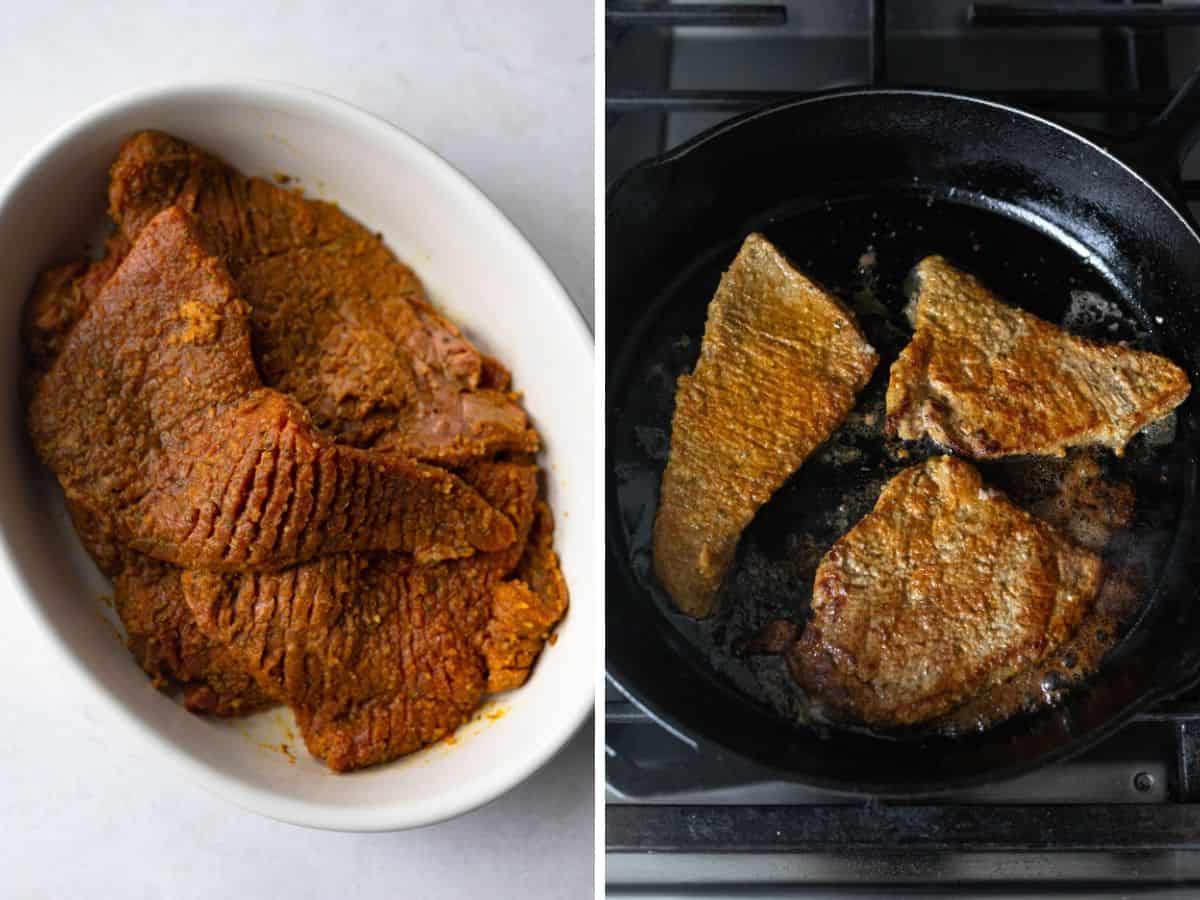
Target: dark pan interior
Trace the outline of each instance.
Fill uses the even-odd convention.
[[[907,341],[905,277],[922,255],[938,252],[977,274],[1002,297],[1084,335],[1165,352],[1196,373],[1190,338],[1196,320],[1196,239],[1169,203],[1109,156],[1056,127],[995,106],[932,94],[880,92],[845,95],[761,114],[700,141],[671,160],[636,171],[610,193],[608,222],[609,448],[608,656],[610,673],[627,692],[673,726],[812,784],[880,794],[926,792],[1000,777],[1079,749],[1115,726],[1133,707],[1180,686],[1196,670],[1197,626],[1190,609],[1195,476],[1193,402],[1180,411],[1174,440],[1162,447],[1137,437],[1125,460],[1106,460],[1111,477],[1134,484],[1138,499],[1132,539],[1120,552],[1136,554],[1147,573],[1138,617],[1097,675],[1050,708],[955,738],[927,733],[905,739],[796,723],[805,707],[781,662],[775,657],[741,657],[734,648],[776,617],[803,622],[816,562],[830,544],[868,511],[887,478],[937,448],[883,440],[881,425],[888,366]],[[656,587],[649,562],[649,540],[659,479],[667,454],[675,377],[695,364],[708,300],[745,233],[760,229],[803,270],[849,301],[883,360],[849,421],[770,501],[744,536],[721,614],[700,624],[675,613]],[[1021,480],[1020,460],[985,470],[985,478],[1010,483]]]

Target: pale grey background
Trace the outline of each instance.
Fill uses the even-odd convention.
[[[591,0],[298,2],[115,3],[3,2],[0,32],[0,179],[45,135],[90,104],[119,91],[171,78],[254,76],[294,82],[341,97],[405,128],[459,168],[501,207],[541,252],[591,322],[593,305],[593,7]],[[128,750],[123,739],[108,733],[102,716],[82,705],[71,674],[58,671],[51,653],[18,605],[8,603],[0,631],[0,896],[162,898],[488,897],[567,898],[591,896],[593,879],[593,744],[590,724],[536,776],[485,809],[445,824],[409,833],[358,835],[323,833],[282,825],[244,812],[184,781],[158,760]]]

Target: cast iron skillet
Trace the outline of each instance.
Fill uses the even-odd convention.
[[[764,109],[727,122],[673,152],[627,172],[609,191],[607,207],[607,665],[610,678],[649,714],[682,735],[750,759],[786,779],[835,790],[884,796],[929,794],[999,780],[1081,751],[1118,729],[1141,708],[1180,692],[1200,678],[1200,609],[1196,608],[1197,389],[1179,412],[1176,440],[1157,455],[1144,455],[1138,493],[1151,576],[1135,621],[1092,679],[1054,706],[967,734],[901,740],[854,730],[796,725],[718,665],[711,638],[665,604],[648,566],[648,541],[669,429],[674,376],[693,366],[711,291],[748,231],[761,230],[817,279],[846,292],[864,252],[877,259],[880,298],[895,307],[903,273],[925,253],[940,252],[974,270],[1001,295],[1057,322],[1070,288],[1090,290],[1120,305],[1123,319],[1092,322],[1107,339],[1126,337],[1174,358],[1200,389],[1200,241],[1182,198],[1178,170],[1200,124],[1200,80],[1194,75],[1165,113],[1139,138],[1103,144],[1031,113],[964,96],[921,90],[850,90]],[[771,547],[772,535],[796,518],[864,488],[843,471],[824,478],[802,470],[761,513],[746,538],[767,558],[786,558],[789,547]],[[797,613],[784,576],[777,597],[761,602],[760,615]],[[887,366],[906,335],[886,351],[875,380],[886,384]],[[722,629],[753,625],[738,613],[722,622]],[[867,332],[877,346],[890,338]]]

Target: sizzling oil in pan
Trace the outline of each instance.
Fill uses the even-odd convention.
[[[906,279],[915,262],[934,252],[979,275],[1000,297],[1085,337],[1159,351],[1153,327],[1078,251],[1027,224],[961,202],[917,196],[870,197],[828,204],[793,215],[780,213],[746,226],[764,232],[795,264],[851,305],[882,361],[844,424],[769,501],[743,536],[735,564],[723,588],[719,612],[699,623],[676,612],[654,578],[650,543],[659,481],[667,459],[676,378],[694,368],[709,300],[739,245],[735,240],[702,258],[652,303],[626,349],[612,388],[616,398],[609,433],[619,519],[632,571],[677,630],[713,669],[753,701],[794,723],[824,723],[819,710],[796,686],[780,654],[765,651],[772,635],[801,630],[808,618],[814,572],[827,548],[871,509],[883,485],[903,468],[942,451],[930,442],[903,442],[883,436],[884,398],[890,364],[909,339]],[[1156,581],[1176,527],[1180,498],[1172,486],[1186,455],[1168,421],[1133,439],[1123,460],[1109,452],[1075,451],[1067,459],[1015,458],[979,465],[986,481],[1007,492],[1015,502],[1062,526],[1105,557],[1107,577],[1094,611],[1071,640],[1038,666],[983,694],[929,726],[887,736],[900,737],[983,729],[1018,712],[1053,704],[1084,682],[1136,621],[1141,600]]]

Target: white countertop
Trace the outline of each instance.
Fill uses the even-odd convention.
[[[6,6],[0,45],[1,179],[35,143],[83,108],[118,91],[173,78],[249,76],[282,80],[318,89],[370,110],[414,134],[470,177],[524,231],[592,322],[593,290],[593,5],[591,0],[523,0],[519,3],[382,0],[351,2],[68,3],[36,0]],[[135,753],[107,731],[105,719],[82,704],[71,673],[61,673],[31,621],[13,604],[0,627],[0,860],[0,895],[17,897],[238,898],[508,897],[563,898],[591,896],[593,877],[593,738],[590,724],[542,771],[488,807],[454,821],[413,832],[372,835],[333,834],[290,827],[246,813],[184,781],[158,760]]]

